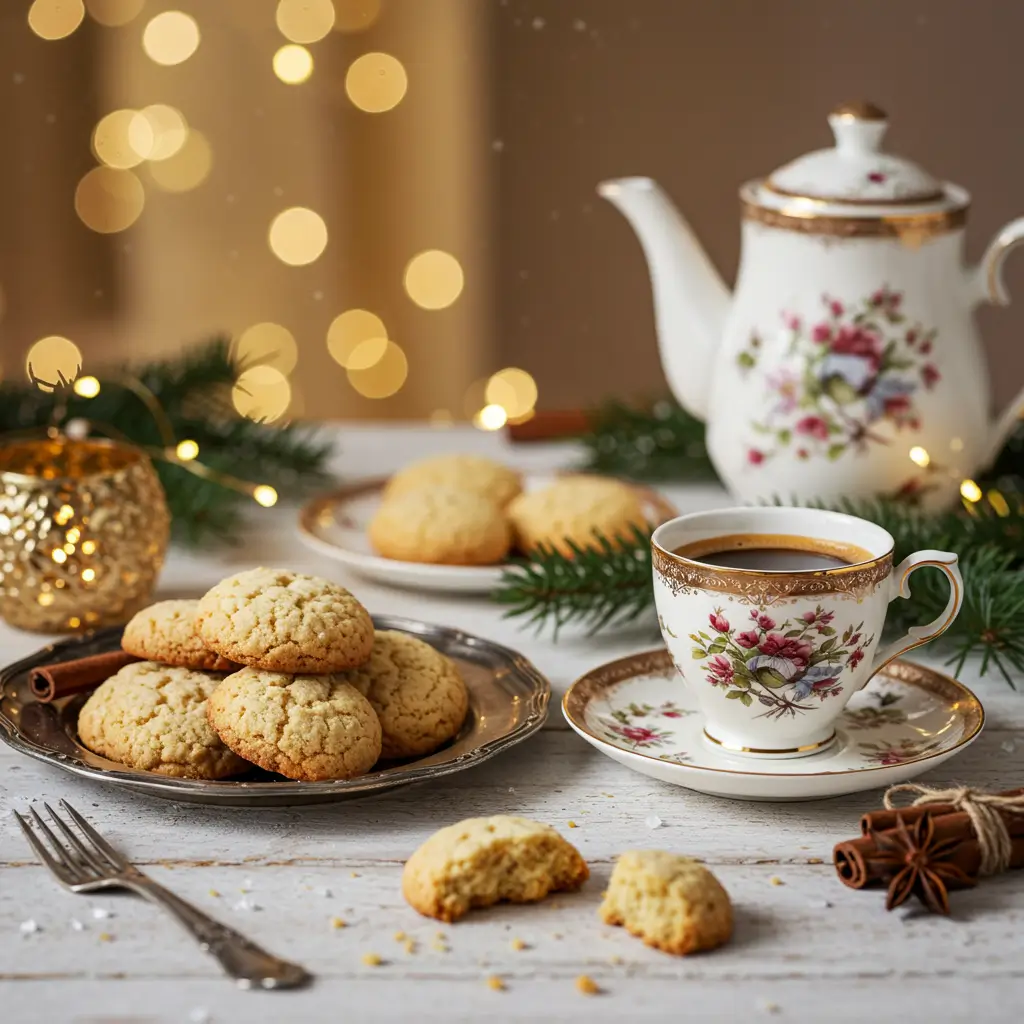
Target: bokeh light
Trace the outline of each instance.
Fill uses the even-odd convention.
[[[914,463],[920,467],[925,468],[929,465],[931,460],[928,451],[924,448],[920,446],[913,446],[909,452],[909,457]]]
[[[353,388],[364,397],[375,399],[386,398],[398,392],[404,384],[408,374],[408,363],[404,352],[398,344],[388,340],[383,354],[373,365],[365,369],[346,369],[347,377]]]
[[[94,376],[89,375],[77,378],[74,382],[73,389],[76,395],[89,399],[94,398],[101,392],[101,386],[99,380]]]
[[[982,491],[978,484],[972,479],[964,479],[961,484],[960,488],[960,492],[963,498],[972,503],[978,502],[982,497]]]
[[[291,398],[291,389],[287,377],[274,366],[262,365],[242,370],[232,390],[232,402],[239,415],[258,421],[271,422],[280,418],[288,409]]]
[[[388,335],[383,321],[373,313],[363,309],[350,309],[336,317],[328,328],[327,343],[329,353],[339,364],[347,369],[365,370],[379,362],[387,350]]]
[[[85,8],[82,0],[34,0],[28,12],[28,23],[33,32],[40,37],[47,40],[57,40],[67,37],[78,28],[85,16]]]
[[[504,409],[510,421],[516,421],[528,416],[532,413],[538,397],[538,389],[533,377],[526,371],[515,367],[511,367],[496,372],[488,381],[485,392],[486,403],[500,406]]]
[[[276,21],[278,29],[286,38],[295,43],[312,43],[324,38],[331,30],[335,23],[336,12],[332,0],[279,0],[276,13]]]
[[[85,0],[85,6],[90,16],[99,23],[108,27],[118,27],[127,24],[139,14],[144,6],[145,0]]]
[[[32,345],[26,356],[26,371],[30,380],[35,379],[52,384],[62,379],[69,381],[77,378],[82,362],[82,355],[77,345],[66,337],[54,335],[41,338]]]
[[[198,25],[194,18],[180,11],[166,11],[157,15],[148,22],[144,30],[142,41],[145,52],[156,63],[167,66],[176,65],[182,63],[194,54],[200,43],[200,34]]]
[[[127,169],[136,166],[148,157],[154,146],[155,137],[151,122],[141,113],[131,109],[119,109],[103,117],[97,124],[92,137],[92,149],[97,159],[108,166],[119,169]]]
[[[428,250],[412,258],[406,267],[404,283],[407,294],[415,303],[423,308],[434,310],[447,307],[456,301],[464,287],[464,275],[459,261],[452,255],[441,250]]]
[[[149,170],[153,180],[163,190],[171,192],[184,192],[196,188],[207,178],[212,167],[213,157],[212,150],[204,135],[194,129],[188,132],[184,143],[178,151],[167,158],[150,164]]]
[[[348,32],[358,32],[367,29],[377,18],[380,12],[380,0],[335,0],[335,21],[334,28],[339,31]]]
[[[234,345],[234,355],[237,361],[244,366],[265,365],[271,366],[287,376],[294,368],[298,358],[298,346],[292,333],[282,325],[272,322],[261,322],[246,328],[238,337]]]
[[[508,419],[506,411],[501,405],[493,404],[487,404],[473,418],[474,425],[481,429],[491,431],[499,430],[504,426]]]
[[[315,261],[325,249],[328,239],[326,224],[316,211],[302,207],[293,207],[283,211],[274,218],[269,230],[268,239],[271,250],[284,263],[295,266],[306,265]]]
[[[274,506],[278,500],[278,494],[275,488],[266,484],[261,484],[254,488],[252,494],[255,501],[262,506],[268,508]]]
[[[179,460],[184,461],[191,461],[197,458],[200,450],[197,442],[189,438],[178,443],[176,447],[176,455]]]
[[[87,227],[99,233],[112,233],[124,230],[136,221],[142,212],[145,202],[145,194],[142,184],[132,171],[101,166],[90,170],[79,182],[75,192],[74,205],[78,216]]]
[[[295,44],[288,44],[280,48],[275,54],[273,60],[273,68],[276,75],[279,79],[287,84],[299,84],[306,81],[312,74],[314,65],[313,58],[310,52],[303,46]]]
[[[176,108],[163,104],[154,104],[141,109],[140,114],[149,125],[153,140],[149,151],[142,155],[150,161],[161,161],[172,157],[182,149],[189,135],[188,125],[183,115]]]
[[[353,104],[361,110],[371,113],[385,112],[393,108],[403,99],[408,87],[407,74],[401,62],[387,53],[372,52],[361,56],[350,65],[346,77],[346,91]]]

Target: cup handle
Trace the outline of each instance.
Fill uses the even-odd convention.
[[[924,566],[932,566],[941,569],[947,576],[950,586],[950,597],[943,612],[931,622],[924,625],[910,627],[905,635],[877,651],[872,663],[869,679],[890,662],[901,655],[937,637],[949,627],[959,612],[963,601],[963,582],[958,566],[958,556],[954,553],[928,549],[916,552],[908,556],[896,568],[888,583],[891,588],[890,602],[898,597],[906,599],[911,596],[909,578],[913,571]]]

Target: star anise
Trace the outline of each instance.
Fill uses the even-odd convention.
[[[887,872],[889,880],[886,909],[890,911],[903,904],[911,895],[915,895],[933,913],[949,914],[948,883],[954,882],[963,887],[973,886],[976,882],[948,858],[962,841],[958,836],[936,841],[933,817],[926,812],[908,828],[901,816],[897,816],[896,828],[887,832],[870,831],[878,853],[871,858],[872,864]]]

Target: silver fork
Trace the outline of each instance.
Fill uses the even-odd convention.
[[[82,838],[47,804],[42,804],[67,841],[62,843],[33,807],[30,812],[40,833],[48,840],[48,845],[31,827],[26,817],[18,813],[14,814],[34,851],[64,887],[74,893],[85,893],[108,888],[128,889],[169,911],[199,943],[200,947],[214,956],[226,972],[244,988],[256,986],[266,989],[299,987],[308,983],[313,977],[299,965],[274,957],[238,933],[204,914],[154,881],[128,861],[65,801],[60,804],[81,831]]]

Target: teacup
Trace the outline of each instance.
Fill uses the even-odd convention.
[[[703,712],[705,740],[732,753],[760,758],[790,758],[818,753],[836,740],[835,721],[851,697],[891,660],[945,632],[961,609],[963,586],[955,553],[932,550],[917,551],[893,568],[893,537],[881,527],[856,517],[832,511],[784,507],[742,507],[683,515],[660,526],[652,536],[655,596],[661,630],[672,658]],[[890,601],[910,597],[909,576],[924,565],[938,568],[949,578],[950,596],[942,615],[926,625],[912,627],[902,638],[880,648],[879,641]]]

